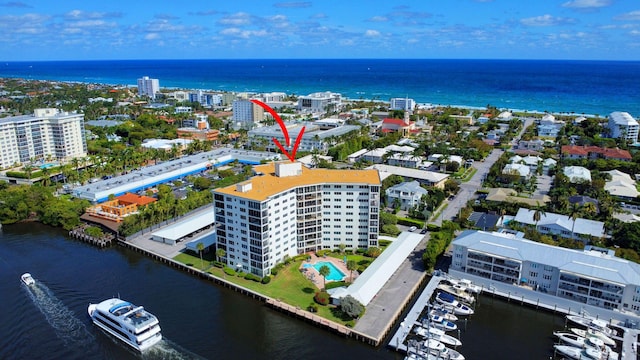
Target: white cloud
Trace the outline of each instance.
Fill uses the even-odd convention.
[[[572,8],[584,9],[591,8],[597,8],[609,6],[612,2],[609,0],[572,0],[566,2],[562,4],[563,7]]]
[[[243,39],[247,39],[253,37],[263,37],[269,34],[264,30],[244,30],[237,28],[228,28],[220,31],[220,34],[230,37],[240,38]]]
[[[376,30],[366,30],[365,32],[365,36],[368,37],[378,37],[380,36],[380,32]]]
[[[373,22],[385,22],[389,20],[388,17],[384,16],[375,16],[369,19],[368,20],[368,21]]]
[[[241,12],[228,16],[224,17],[217,22],[222,25],[230,25],[234,26],[247,25],[251,23],[251,15]]]
[[[570,24],[575,22],[574,20],[569,18],[555,17],[548,14],[539,16],[521,19],[520,23],[526,26],[550,26],[563,25]]]
[[[161,36],[157,33],[149,33],[144,36],[145,41],[146,40],[153,40],[161,38],[159,37]]]
[[[614,19],[618,20],[629,21],[633,21],[640,20],[640,10],[635,10],[637,11],[633,11],[623,14],[622,14],[614,18]]]

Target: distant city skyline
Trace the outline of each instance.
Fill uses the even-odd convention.
[[[218,2],[196,0],[187,2],[145,2],[114,0],[107,2],[30,0],[0,1],[0,43],[3,49],[0,61],[162,59],[378,58],[473,59],[529,59],[640,60],[640,2],[627,0],[555,0],[535,1],[513,0],[460,0],[407,2],[389,1],[264,1]]]

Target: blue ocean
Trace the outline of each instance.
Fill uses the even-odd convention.
[[[290,94],[303,95],[320,91],[334,91],[352,99],[388,100],[393,97],[410,97],[421,103],[483,107],[490,105],[503,109],[606,115],[613,111],[625,111],[636,117],[640,117],[640,61],[576,61],[514,60],[438,60],[396,59],[300,59],[286,60],[280,59],[252,60],[146,60],[11,62],[0,64],[0,77],[88,82],[121,85],[135,84],[138,77],[147,76],[160,79],[160,87],[212,90],[262,92],[281,91]]]

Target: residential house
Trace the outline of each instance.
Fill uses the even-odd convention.
[[[616,148],[605,148],[594,146],[563,145],[561,148],[561,153],[563,157],[571,159],[598,159],[598,158],[619,160],[624,161],[631,161],[632,157],[629,151]]]
[[[523,224],[533,226],[539,233],[554,235],[588,242],[591,237],[604,238],[605,234],[603,222],[580,218],[576,218],[575,221],[569,216],[548,212],[541,215],[540,220],[536,222],[534,219],[535,210],[520,208],[517,213],[513,221]]]
[[[609,171],[602,172],[611,175],[611,179],[605,183],[604,190],[615,196],[630,199],[634,199],[638,197],[639,193],[636,186],[636,182],[632,179],[630,175],[616,169]]]
[[[568,177],[571,183],[586,182],[591,182],[591,174],[589,170],[583,167],[579,166],[568,166],[563,169],[563,174]]]
[[[512,164],[507,164],[504,168],[502,172],[503,174],[512,175],[516,175],[520,176],[520,178],[524,179],[528,178],[531,174],[531,172],[530,168],[526,165],[518,163],[510,163]]]
[[[423,195],[427,195],[428,191],[420,186],[419,182],[414,180],[414,181],[400,183],[391,187],[386,190],[387,202],[387,206],[395,207],[395,203],[399,205],[401,210],[408,210],[418,205]]]

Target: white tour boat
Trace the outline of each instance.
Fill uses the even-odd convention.
[[[34,279],[31,275],[30,273],[25,273],[21,275],[21,280],[25,285],[30,286],[35,284],[35,280]]]
[[[458,301],[454,297],[454,296],[445,292],[438,292],[436,297],[436,301],[446,306],[450,306],[453,311],[455,315],[471,315],[475,312],[469,306]]]
[[[446,345],[455,347],[463,345],[460,340],[452,336],[447,334],[442,330],[437,328],[431,327],[424,327],[418,326],[414,328],[414,333],[423,338],[430,338],[441,342]]]
[[[116,298],[112,298],[101,302],[97,304],[90,304],[88,307],[88,313],[94,323],[105,331],[114,336],[128,345],[141,352],[148,349],[160,341],[162,337],[158,319],[152,314],[148,312],[141,306],[136,306],[126,301]]]

